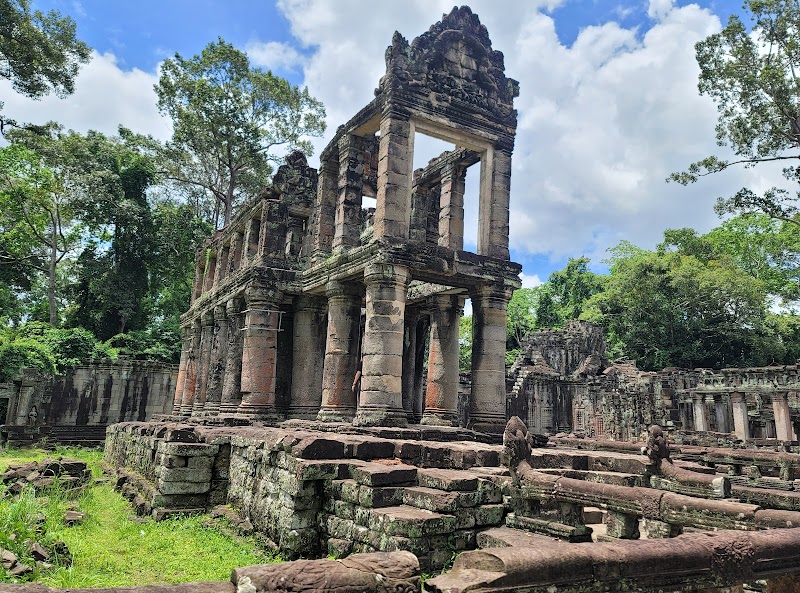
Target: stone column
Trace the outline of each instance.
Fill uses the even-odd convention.
[[[695,430],[699,432],[707,432],[709,428],[708,411],[703,393],[699,394],[695,392],[692,392],[694,418]]]
[[[402,400],[407,419],[409,423],[414,423],[415,419],[413,406],[414,400],[416,359],[417,325],[419,319],[420,311],[418,307],[407,307],[405,312],[404,331],[403,365],[402,386]]]
[[[416,348],[414,354],[413,385],[413,395],[412,406],[415,421],[420,422],[424,414],[425,403],[423,397],[423,390],[424,380],[428,378],[422,375],[425,368],[426,346],[426,339],[430,334],[430,317],[429,312],[425,311],[418,321],[416,328]]]
[[[786,391],[780,391],[772,393],[772,403],[775,420],[776,434],[778,440],[787,441],[793,441],[797,440],[793,429],[788,401],[788,395]]]
[[[220,408],[220,414],[235,414],[242,399],[241,390],[242,355],[243,345],[242,301],[241,297],[234,297],[228,300],[225,307],[228,329],[225,368],[222,390]]]
[[[361,283],[331,281],[326,288],[326,295],[328,299],[328,316],[322,385],[322,400],[318,420],[329,422],[349,422],[354,418],[356,407],[356,394],[351,390],[360,353],[359,349],[361,305],[363,294]]]
[[[316,418],[321,406],[323,369],[325,357],[326,302],[324,298],[312,296],[299,296],[294,311],[292,378],[291,397],[288,417],[312,420]]]
[[[481,180],[479,216],[478,253],[504,260],[509,260],[508,242],[509,238],[509,206],[511,163],[511,151],[495,148],[487,151],[481,161]]]
[[[214,333],[209,368],[209,375],[205,408],[205,415],[215,415],[219,413],[221,405],[221,400],[227,356],[228,335],[229,327],[225,306],[216,306],[214,310]]]
[[[505,427],[506,417],[505,360],[506,326],[507,305],[511,295],[509,290],[490,286],[480,288],[471,293],[473,309],[472,385],[470,401],[470,427],[476,430],[492,433],[502,433]]]
[[[185,325],[182,329],[182,348],[176,385],[175,396],[173,405],[172,414],[176,415],[180,414],[180,410],[184,395],[184,390],[186,386],[186,379],[187,369],[191,347],[191,329]]]
[[[335,229],[332,247],[334,251],[351,248],[359,245],[364,163],[364,153],[359,138],[349,134],[344,136],[338,141],[339,153],[339,165],[335,219]]]
[[[746,399],[742,393],[738,392],[731,392],[730,397],[732,408],[732,412],[734,423],[734,432],[737,438],[743,440],[747,440],[750,436]]]
[[[364,275],[366,287],[366,320],[363,351],[363,376],[358,410],[353,424],[363,426],[406,426],[407,422],[402,403],[402,377],[405,304],[410,276],[410,270],[404,266],[388,264],[370,264],[365,270]]]
[[[205,268],[205,250],[201,250],[202,256],[198,256],[195,267],[195,274],[193,282],[192,301],[193,302],[201,296],[203,292],[203,276]]]
[[[432,298],[430,344],[428,362],[428,376],[425,409],[421,424],[453,426],[458,425],[459,345],[458,339],[459,327],[459,320],[463,311],[463,299],[457,295],[437,295]]]
[[[195,318],[192,323],[191,330],[191,344],[187,362],[187,366],[186,377],[180,411],[181,416],[190,416],[192,411],[197,382],[201,350],[200,350],[202,330],[201,321],[199,318]]]
[[[729,433],[730,431],[725,403],[721,396],[717,396],[714,400],[715,411],[717,426],[717,431],[721,433]]]
[[[276,370],[278,333],[280,316],[277,304],[281,298],[278,293],[259,286],[249,286],[245,292],[246,305],[243,342],[241,382],[242,401],[238,409],[239,414],[258,419],[272,420],[277,417],[275,401]]]
[[[337,158],[331,155],[323,154],[321,158],[318,181],[317,199],[313,223],[314,242],[312,248],[311,265],[318,264],[330,255],[335,229],[335,218],[339,162]]]
[[[204,284],[204,291],[210,291],[214,286],[214,280],[216,269],[217,257],[217,253],[213,250],[209,255],[207,261],[205,273]]]
[[[466,169],[460,166],[454,165],[448,169],[441,181],[439,220],[439,236],[438,245],[456,250],[463,250],[464,232],[464,200]]]
[[[214,336],[214,314],[212,308],[202,313],[201,324],[202,329],[201,331],[200,352],[198,370],[194,401],[193,402],[191,415],[197,415],[204,411],[207,393],[210,362]]]
[[[227,275],[228,264],[228,260],[230,256],[230,245],[221,246],[218,253],[217,262],[215,269],[215,274],[213,282],[213,287],[216,288]]]
[[[411,212],[411,189],[413,158],[413,135],[410,122],[400,118],[393,114],[385,114],[381,121],[377,176],[378,183],[375,218],[374,219],[374,239],[387,237],[408,238]]]
[[[237,230],[232,235],[230,247],[226,267],[227,265],[226,276],[233,274],[240,267],[242,255],[243,234]]]

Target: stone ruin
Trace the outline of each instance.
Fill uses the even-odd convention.
[[[386,53],[387,69],[371,102],[339,130],[322,154],[319,172],[296,153],[277,171],[271,187],[211,240],[198,258],[192,303],[183,320],[183,350],[172,412],[153,421],[116,423],[107,430],[105,460],[116,472],[116,484],[142,514],[157,518],[213,510],[255,530],[287,559],[335,556],[343,561],[308,560],[235,570],[231,582],[137,589],[144,591],[419,591],[419,572],[453,568],[425,583],[427,591],[569,593],[618,591],[734,593],[749,589],[778,593],[800,590],[800,494],[796,488],[800,457],[785,441],[746,442],[750,448],[668,441],[671,434],[690,436],[679,412],[700,391],[704,408],[690,408],[703,436],[719,422],[705,394],[728,389],[743,394],[747,406],[772,380],[777,388],[791,391],[797,369],[641,373],[632,362],[609,363],[597,328],[580,324],[538,335],[507,375],[504,363],[506,306],[521,269],[508,256],[508,203],[517,85],[503,73],[503,55],[493,50],[486,30],[468,7],[456,8],[410,44],[397,33]],[[465,427],[458,426],[458,317],[465,297],[474,303],[472,380]],[[464,169],[481,163],[478,253],[463,251]],[[454,142],[458,147],[412,172],[413,141],[416,130]],[[363,374],[360,393],[352,387],[360,360]],[[375,211],[362,208],[362,197],[376,196]]]
[[[511,162],[517,119],[513,104],[519,85],[504,74],[503,54],[493,49],[486,29],[466,6],[453,11],[410,44],[397,32],[386,52],[386,71],[372,101],[341,127],[321,154],[319,171],[309,167],[300,153],[290,155],[262,196],[247,207],[199,253],[191,307],[183,318],[183,348],[173,415],[185,417],[234,415],[255,421],[289,418],[352,423],[360,426],[453,425],[458,415],[458,323],[466,297],[472,299],[474,328],[469,427],[499,435],[504,427],[506,307],[514,289],[520,287],[520,265],[509,261],[508,236]],[[464,251],[464,200],[466,168],[479,164],[480,178],[477,253]],[[456,148],[437,157],[422,169],[412,170],[415,133],[419,132],[456,144]],[[351,386],[360,362],[362,375],[359,395]],[[363,197],[375,197],[375,210],[363,209]],[[423,378],[426,343],[429,347],[427,375]]]
[[[756,368],[732,368],[719,370],[671,368],[656,372],[641,372],[632,360],[608,361],[602,330],[588,322],[573,321],[563,330],[545,330],[529,335],[525,348],[509,371],[508,415],[522,417],[533,432],[546,434],[571,433],[584,437],[620,440],[638,440],[651,424],[662,425],[676,442],[712,446],[774,447],[800,452],[797,436],[800,432],[800,367],[793,365]]]

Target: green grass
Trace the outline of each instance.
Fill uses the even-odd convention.
[[[87,514],[84,523],[71,527],[64,526],[62,519],[66,503],[62,496],[50,494],[45,504],[31,495],[21,496],[12,529],[20,529],[25,520],[43,513],[47,516],[46,541],[62,540],[67,544],[73,558],[72,566],[61,566],[37,576],[35,582],[57,587],[105,587],[215,580],[228,581],[232,568],[275,561],[268,553],[259,548],[255,540],[233,537],[218,529],[204,526],[207,516],[196,516],[157,522],[133,518],[130,504],[108,484],[98,484],[89,488],[78,498],[79,510]],[[8,465],[53,456],[54,452],[30,450],[0,450],[0,472]],[[60,449],[55,454],[86,460],[94,470],[98,471],[103,452],[98,450]],[[10,513],[2,506],[16,503],[0,499],[0,534],[3,530],[2,519]],[[6,577],[5,581],[0,567],[0,582],[12,582]]]

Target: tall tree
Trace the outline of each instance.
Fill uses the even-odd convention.
[[[579,318],[585,304],[591,296],[603,290],[605,277],[591,272],[588,268],[590,261],[587,257],[570,258],[564,269],[552,273],[547,281],[540,289],[538,295],[536,313],[536,328],[547,328],[560,327],[570,320]]]
[[[81,226],[75,222],[75,210],[62,177],[46,164],[42,156],[18,144],[0,148],[0,269],[4,270],[4,276],[11,276],[16,269],[24,279],[17,278],[16,285],[30,287],[31,283],[26,271],[37,270],[46,274],[49,315],[49,322],[56,326],[59,321],[57,305],[57,268],[66,255],[76,248],[81,237]]]
[[[782,174],[793,188],[800,180],[800,167],[791,163],[800,158],[800,0],[745,0],[744,8],[750,12],[753,23],[750,31],[738,16],[731,16],[725,28],[719,33],[710,36],[696,45],[696,58],[701,70],[698,87],[701,94],[710,96],[717,104],[719,114],[716,129],[717,144],[731,148],[736,157],[731,160],[710,156],[690,165],[686,171],[672,174],[668,179],[684,184],[695,182],[699,177],[719,172],[735,165],[750,167],[770,161],[789,161]],[[800,227],[797,190],[774,187],[760,195],[745,187],[731,197],[718,199],[716,209],[720,214],[760,212]]]
[[[53,91],[59,96],[70,95],[74,89],[74,80],[81,65],[89,60],[90,48],[76,38],[75,22],[69,17],[64,17],[56,11],[49,11],[46,15],[40,11],[31,11],[31,0],[0,0],[0,77],[10,80],[15,91],[32,98],[39,98]],[[0,117],[0,134],[6,124],[16,123]]]
[[[271,162],[276,157],[271,151],[280,146],[310,153],[311,145],[304,137],[321,135],[325,129],[323,105],[302,89],[267,71],[250,66],[247,55],[221,39],[211,43],[199,54],[187,60],[178,54],[163,63],[159,83],[155,85],[159,110],[173,120],[174,136],[166,147],[167,177],[180,183],[201,188],[212,195],[226,226],[230,221],[235,200],[255,195],[262,188],[271,170]]]

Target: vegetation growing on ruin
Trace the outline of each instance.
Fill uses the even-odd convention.
[[[26,540],[64,541],[71,557],[71,564],[64,558],[54,558],[55,569],[33,575],[35,582],[57,587],[104,587],[215,580],[226,581],[234,567],[270,562],[277,560],[261,549],[255,541],[230,535],[209,524],[207,516],[196,516],[157,522],[132,517],[130,504],[107,483],[90,486],[78,499],[78,509],[87,514],[83,524],[67,527],[62,520],[68,499],[58,490],[49,490],[44,497],[36,497],[31,489],[17,499],[0,495],[0,548],[10,549],[24,559],[27,552]],[[61,447],[54,452],[37,449],[15,450],[0,450],[0,473],[10,464],[42,459],[47,456],[61,455],[87,461],[95,477],[99,477],[103,451]],[[0,582],[15,582],[4,574],[0,567]],[[40,522],[41,516],[45,518],[44,528]],[[9,541],[10,534],[16,534],[14,540]]]

